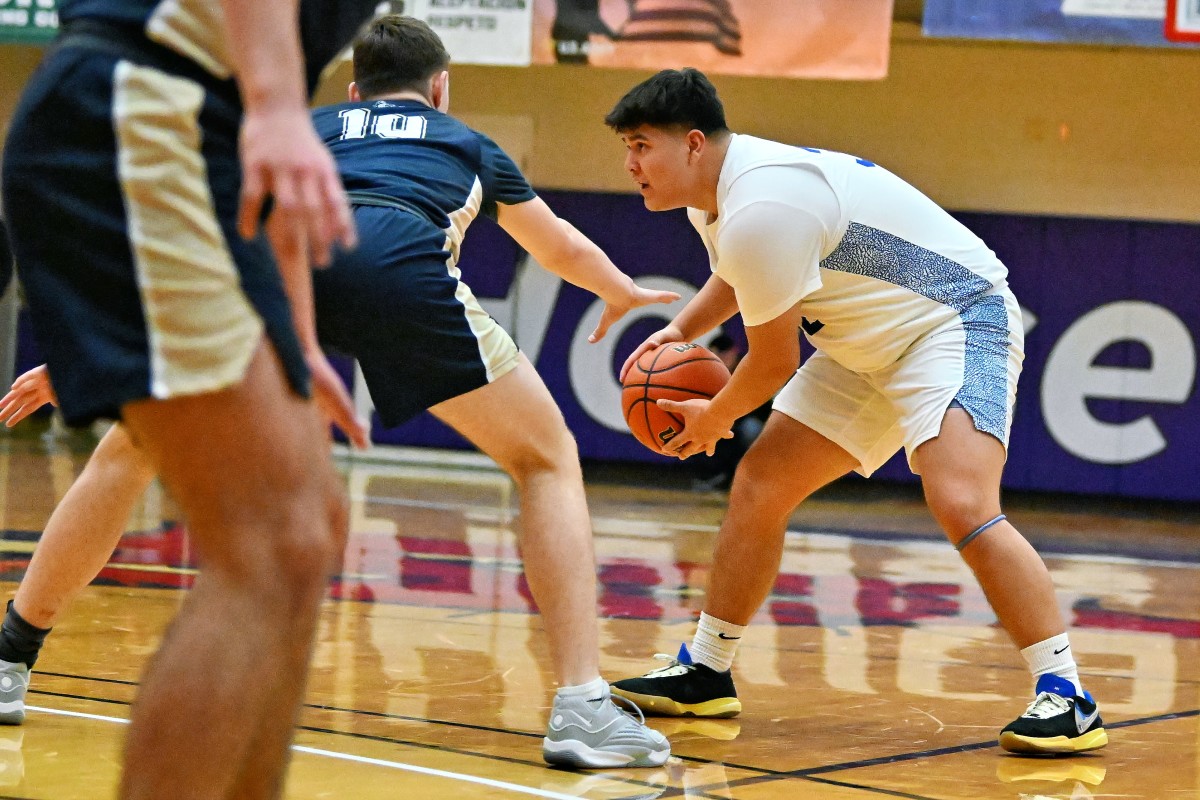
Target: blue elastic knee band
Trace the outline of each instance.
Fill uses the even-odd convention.
[[[1006,519],[1006,515],[1001,514],[980,526],[965,537],[960,542],[956,544],[956,549],[961,552],[968,544],[981,534],[998,523]]]

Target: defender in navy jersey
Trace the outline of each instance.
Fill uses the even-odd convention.
[[[644,290],[614,266],[600,250],[537,197],[511,159],[489,139],[448,116],[449,59],[439,38],[423,22],[393,15],[376,21],[355,44],[351,102],[315,111],[316,129],[333,153],[353,205],[361,246],[313,278],[318,330],[322,341],[357,358],[384,425],[396,426],[426,408],[493,458],[518,483],[521,499],[521,545],[530,586],[542,614],[559,685],[542,751],[547,762],[570,767],[653,766],[664,764],[671,749],[663,737],[617,709],[599,672],[594,566],[589,519],[575,444],[543,382],[508,334],[481,307],[459,272],[459,251],[468,226],[481,213],[491,216],[546,269],[601,296],[606,305],[593,342],[630,308],[678,299],[675,293]]]
[[[658,402],[684,417],[687,425],[665,450],[683,459],[705,450],[738,419],[775,395],[772,415],[736,471],[727,515],[719,534],[706,602],[689,656],[664,669],[616,683],[613,689],[655,713],[732,716],[741,710],[729,671],[740,636],[774,584],[788,518],[806,496],[852,470],[868,475],[903,447],[922,482],[929,509],[975,574],[1001,623],[1018,646],[1035,678],[1035,700],[999,737],[1004,749],[1037,753],[1079,752],[1103,747],[1108,740],[1094,700],[1082,689],[1049,573],[1035,550],[1000,512],[1000,485],[1023,351],[1019,307],[1007,284],[1007,270],[985,244],[915,188],[867,159],[809,147],[794,147],[730,132],[713,85],[698,70],[664,71],[629,91],[605,119],[627,146],[626,166],[651,211],[685,207],[709,254],[713,276],[669,326],[651,336],[629,356],[624,371],[646,350],[664,341],[692,340],[740,312],[750,348],[729,383],[710,401]],[[801,329],[816,351],[799,369]]]
[[[298,340],[288,300],[308,319],[308,253],[325,262],[334,244],[353,245],[353,221],[332,160],[313,132],[305,98],[318,61],[342,48],[352,16],[364,21],[375,2],[305,3],[304,50],[293,0],[65,0],[59,4],[62,33],[23,94],[7,138],[3,168],[3,199],[18,270],[63,413],[72,424],[118,415],[177,499],[205,568],[141,685],[127,738],[121,797],[278,797],[325,574],[345,522],[344,501],[329,463],[326,427],[308,393],[355,438],[363,437],[348,397],[306,329]],[[21,722],[28,672],[47,629],[25,619],[10,603],[0,642],[0,722]],[[72,585],[86,560],[66,538],[40,548],[66,559],[50,571],[53,580]],[[268,195],[276,208],[267,226],[281,266],[257,228]],[[113,435],[133,447],[123,426]]]

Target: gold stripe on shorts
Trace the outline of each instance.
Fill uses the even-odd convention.
[[[218,221],[200,148],[202,139],[199,118],[205,92],[197,83],[150,68],[123,61],[117,64],[114,76],[113,119],[117,137],[118,173],[123,192],[134,264],[143,303],[150,349],[152,395],[159,399],[216,391],[240,383],[262,333],[263,324],[240,288],[239,275]]]

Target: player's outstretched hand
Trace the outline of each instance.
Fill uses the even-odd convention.
[[[604,309],[596,328],[589,336],[589,342],[595,343],[601,340],[606,334],[610,327],[631,309],[653,304],[668,304],[679,300],[681,296],[677,292],[670,291],[652,290],[633,284],[631,295],[620,302],[606,301]]]
[[[320,349],[308,349],[305,357],[312,376],[312,383],[314,400],[325,419],[345,433],[355,448],[364,449],[368,446],[368,432],[364,423],[356,416],[352,400],[341,379]]]
[[[54,406],[58,405],[57,398],[52,387],[47,370],[45,365],[40,365],[19,376],[14,382],[10,390],[0,401],[0,420],[4,421],[6,427],[13,427],[43,405],[48,403]]]
[[[627,373],[642,354],[668,342],[683,341],[683,333],[672,323],[651,335],[638,346],[626,359],[620,371],[619,378],[624,383]]]
[[[684,418],[683,430],[663,446],[663,453],[683,459],[702,453],[712,456],[719,440],[730,438],[734,435],[728,426],[714,420],[707,412],[711,401],[703,399],[694,399],[682,401],[659,399],[657,403],[658,407]]]
[[[243,181],[239,214],[239,233],[248,240],[257,234],[263,206],[268,196],[272,197],[281,222],[281,231],[301,252],[310,252],[316,266],[328,266],[335,243],[351,249],[356,243],[356,234],[349,204],[332,156],[315,134],[307,108],[286,106],[247,109],[240,138]]]

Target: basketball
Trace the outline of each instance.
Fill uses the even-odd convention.
[[[658,407],[655,401],[662,399],[681,401],[692,399],[711,399],[729,380],[730,372],[718,357],[701,345],[683,342],[669,342],[642,354],[626,375],[622,390],[622,403],[625,420],[637,440],[653,451],[661,453],[664,445],[683,430],[683,418]]]

